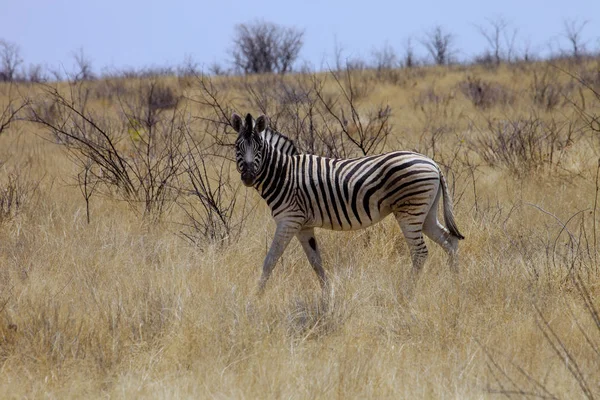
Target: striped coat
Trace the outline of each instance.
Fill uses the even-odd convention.
[[[427,256],[427,248],[423,239],[423,233],[444,248],[450,257],[451,265],[455,267],[458,240],[463,239],[454,220],[451,201],[444,176],[435,162],[421,154],[405,151],[396,151],[385,154],[351,159],[334,159],[298,153],[291,140],[268,128],[266,116],[261,116],[255,122],[249,113],[244,120],[234,113],[233,126],[239,132],[236,144],[236,155],[237,167],[245,184],[254,187],[266,201],[277,224],[276,234],[263,266],[263,273],[259,286],[262,290],[276,262],[293,236],[298,237],[312,265],[324,286],[327,282],[314,234],[315,227],[337,230],[352,230],[365,228],[378,222],[390,214],[394,214],[409,246],[415,274],[420,270]],[[443,196],[445,227],[437,220],[437,207],[440,196]]]

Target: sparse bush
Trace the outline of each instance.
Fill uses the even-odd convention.
[[[441,92],[433,85],[428,88],[420,91],[418,95],[412,97],[411,101],[413,109],[421,111],[429,120],[433,119],[437,119],[437,117],[447,117],[450,109],[450,105],[455,96],[450,92]]]
[[[20,48],[17,44],[6,41],[7,40],[0,39],[0,81],[11,82],[18,80],[18,70],[23,61]]]
[[[102,100],[106,105],[131,95],[131,89],[127,79],[123,78],[106,78],[96,82],[95,84],[90,86],[91,96],[92,98]]]
[[[225,76],[229,74],[229,70],[220,64],[216,62],[214,62],[209,66],[208,70],[211,75],[218,76]]]
[[[584,87],[594,91],[595,92],[600,92],[600,62],[598,62],[590,68],[581,68],[578,74],[578,79],[582,82],[580,82]]]
[[[116,121],[108,115],[102,115],[88,108],[90,88],[81,82],[72,84],[70,97],[65,97],[56,89],[47,87],[44,98],[30,108],[30,120],[47,128],[57,143],[65,147],[75,162],[85,173],[86,179],[82,181],[85,185],[100,185],[109,191],[105,194],[124,199],[132,205],[143,204],[144,215],[160,216],[177,196],[177,190],[170,185],[178,177],[184,157],[180,150],[186,123],[184,112],[177,107],[177,99],[172,90],[152,81],[140,81],[135,96],[120,99],[120,118]]]
[[[379,81],[396,85],[404,82],[404,78],[399,66],[401,66],[396,53],[392,47],[387,44],[380,49],[373,50],[373,66],[375,70],[376,77]],[[411,64],[414,61],[410,60]]]
[[[186,55],[184,60],[182,64],[177,67],[176,71],[178,78],[193,77],[199,73],[200,67],[196,61],[195,61],[191,55]]]
[[[358,86],[352,71],[348,69],[341,73],[332,72],[331,74],[335,81],[338,93],[332,97],[323,90],[324,82],[320,81],[317,76],[313,76],[313,88],[322,108],[320,117],[323,122],[321,137],[324,143],[335,143],[335,138],[340,137],[339,146],[330,145],[328,157],[347,158],[357,155],[356,150],[358,150],[358,155],[376,154],[382,151],[391,132],[391,107],[387,105],[381,105],[369,111],[364,112],[359,100],[372,89],[367,80],[358,76]]]
[[[186,155],[184,165],[187,181],[183,186],[181,195],[177,202],[184,212],[186,217],[185,221],[181,222],[182,228],[180,235],[195,245],[203,245],[207,243],[216,243],[220,245],[227,245],[238,240],[249,212],[253,209],[248,203],[247,196],[240,201],[240,195],[239,190],[242,186],[237,174],[232,177],[230,160],[209,154],[188,134],[186,138]]]
[[[410,36],[406,41],[404,48],[404,52],[402,60],[402,66],[405,68],[411,68],[417,66],[417,62],[414,49],[412,42],[412,38]]]
[[[0,226],[5,223],[17,217],[30,202],[33,201],[38,191],[39,181],[32,180],[29,175],[30,171],[30,164],[26,163],[10,168],[5,165],[0,160]]]
[[[489,51],[485,51],[485,52],[479,55],[476,55],[473,61],[474,63],[475,64],[484,66],[487,69],[494,69],[498,66],[497,62],[495,58]]]
[[[513,59],[514,51],[514,45],[517,32],[516,28],[509,31],[510,26],[509,22],[502,17],[499,16],[494,18],[485,18],[489,26],[477,25],[476,27],[480,34],[484,37],[488,44],[488,49],[475,61],[487,65],[499,66],[502,61],[506,61],[510,63]]]
[[[373,66],[377,72],[394,69],[398,67],[398,59],[397,55],[395,51],[390,45],[386,43],[381,49],[374,49],[372,52],[373,62]]]
[[[532,307],[535,311],[535,323],[541,342],[542,348],[547,348],[552,352],[554,360],[567,380],[572,380],[574,388],[582,398],[595,399],[598,391],[595,384],[597,377],[598,364],[600,364],[600,353],[596,344],[600,336],[600,314],[593,296],[593,289],[579,275],[575,275],[569,283],[585,310],[583,318],[574,314],[574,305],[565,300],[561,308],[567,311],[565,316],[570,319],[573,328],[568,335],[561,333],[557,326],[561,318],[553,319],[549,318],[543,310],[544,305],[533,303]],[[489,361],[488,365],[496,383],[488,388],[489,393],[503,394],[508,397],[516,396],[528,398],[539,398],[558,399],[555,388],[547,378],[550,368],[546,373],[545,377],[527,370],[522,360],[510,360],[499,351],[480,344]],[[578,342],[585,348],[588,356],[584,356],[575,352],[572,343],[573,338],[577,338]],[[570,392],[568,396],[573,396],[575,392]],[[582,324],[585,319],[586,325]]]
[[[40,64],[30,64],[27,73],[26,78],[29,82],[36,83],[43,83],[48,81],[49,77],[45,71],[44,72],[44,67]]]
[[[276,73],[283,74],[291,71],[302,47],[304,32],[295,28],[286,28],[273,23],[260,21],[249,24],[240,24],[235,27],[234,45],[232,52],[234,66],[244,73],[249,74]]]
[[[589,21],[582,21],[570,19],[564,19],[563,22],[563,36],[567,39],[571,46],[570,55],[573,59],[577,62],[581,61],[582,56],[586,53],[585,44],[582,38],[582,32],[585,27]]]
[[[83,48],[79,48],[79,49],[73,52],[73,58],[75,62],[75,69],[72,75],[72,79],[76,81],[81,80],[87,81],[95,79],[95,75],[92,69],[92,63],[89,57],[84,52]]]
[[[559,105],[567,89],[559,83],[558,76],[558,72],[555,68],[545,65],[541,74],[535,68],[533,74],[533,80],[530,87],[530,93],[534,104],[548,111],[551,111]]]
[[[384,147],[391,130],[391,108],[387,105],[371,108],[364,107],[360,101],[365,92],[371,88],[372,83],[364,79],[357,87],[355,80],[363,78],[356,71],[346,70],[339,72],[331,72],[330,76],[334,81],[335,91],[331,92],[325,89],[326,78],[315,75],[308,77],[298,76],[296,80],[273,75],[245,81],[237,94],[245,94],[244,102],[252,108],[270,116],[272,127],[294,140],[300,151],[327,156],[343,158],[360,155],[379,153]],[[229,101],[221,96],[219,88],[207,77],[199,78],[200,94],[194,101],[211,109],[211,116],[204,119],[207,133],[213,137],[218,145],[233,146],[229,117],[233,109]]]
[[[437,26],[430,31],[425,37],[421,42],[431,56],[436,65],[446,65],[452,63],[456,52],[454,45],[454,37],[452,34],[445,32],[441,26]]]
[[[29,105],[29,100],[21,98],[18,101],[15,97],[12,84],[10,84],[7,91],[6,96],[6,103],[0,103],[0,135],[10,127],[11,123],[19,117],[19,113],[25,108]]]
[[[468,76],[467,79],[459,83],[458,86],[461,91],[473,104],[477,108],[486,109],[494,106],[495,105],[509,105],[514,103],[515,96],[509,89],[498,83],[488,82],[481,79],[482,78]]]
[[[480,131],[478,136],[470,141],[470,148],[479,155],[484,162],[490,166],[505,168],[517,175],[530,174],[544,166],[555,166],[560,164],[565,154],[576,138],[581,135],[581,129],[577,128],[576,123],[570,121],[558,122],[554,120],[547,122],[535,116],[523,119],[496,121],[488,118],[486,131]]]

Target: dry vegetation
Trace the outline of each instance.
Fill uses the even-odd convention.
[[[73,84],[0,86],[0,111],[22,110],[0,135],[0,398],[476,398],[491,397],[600,398],[600,283],[598,235],[600,64],[596,59],[580,63],[528,63],[490,68],[457,66],[340,73],[335,80],[331,74],[216,78],[212,81],[193,78],[113,79]],[[398,227],[392,218],[368,230],[351,233],[318,232],[326,267],[335,285],[328,307],[324,307],[316,279],[298,243],[291,244],[275,271],[263,298],[254,295],[259,273],[274,227],[267,208],[254,191],[239,187],[227,120],[231,111],[269,114],[279,130],[295,138],[302,148],[325,154],[351,155],[397,149],[416,149],[444,165],[452,182],[457,223],[467,238],[460,243],[461,259],[458,279],[447,269],[444,253],[434,245],[412,299],[403,295],[410,261]]]

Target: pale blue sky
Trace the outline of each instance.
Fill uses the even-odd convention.
[[[600,0],[514,0],[490,1],[460,0],[449,1],[319,0],[288,1],[282,0],[265,0],[249,2],[237,0],[186,1],[124,0],[84,1],[58,0],[0,0],[0,37],[20,46],[25,63],[40,63],[55,67],[62,64],[64,69],[72,70],[72,53],[80,47],[91,60],[95,72],[100,72],[104,66],[115,68],[181,64],[187,54],[204,67],[216,62],[227,64],[235,25],[260,19],[305,29],[304,45],[299,58],[317,67],[332,61],[335,40],[344,48],[344,56],[370,58],[373,49],[387,43],[401,53],[407,38],[412,35],[418,55],[425,55],[417,40],[438,23],[454,35],[460,58],[465,59],[483,50],[486,44],[473,25],[484,23],[486,17],[502,16],[519,30],[517,45],[522,48],[528,42],[537,53],[546,53],[551,42],[555,48],[566,41],[561,36],[564,18],[590,20],[582,33],[590,48],[600,49]]]

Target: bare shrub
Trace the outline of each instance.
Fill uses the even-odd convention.
[[[454,45],[454,37],[451,33],[445,32],[441,26],[436,26],[429,32],[425,36],[421,41],[422,44],[430,55],[436,65],[446,65],[452,63],[456,52]]]
[[[497,67],[503,61],[511,62],[514,54],[514,47],[517,31],[516,29],[510,29],[510,23],[504,17],[499,16],[494,18],[485,18],[488,26],[476,25],[477,30],[486,40],[488,47],[483,55],[477,62],[486,64],[491,64]]]
[[[322,138],[329,138],[340,137],[340,146],[330,146],[330,156],[341,158],[353,157],[358,149],[358,155],[367,155],[381,152],[384,147],[391,132],[391,107],[387,105],[381,105],[365,113],[360,103],[360,99],[365,96],[364,92],[370,89],[367,82],[363,80],[363,87],[356,85],[354,75],[347,69],[341,73],[330,72],[337,86],[337,94],[332,96],[327,94],[324,90],[324,81],[319,80],[317,76],[313,76],[313,88],[322,108],[320,114],[323,124]]]
[[[568,88],[559,83],[558,74],[558,70],[546,64],[540,74],[537,69],[534,69],[533,76],[533,80],[530,86],[530,93],[533,103],[542,108],[548,111],[550,111],[557,107],[561,102],[563,95],[567,94]]]
[[[436,119],[439,117],[447,118],[449,114],[450,105],[454,97],[453,93],[445,92],[441,92],[436,89],[434,85],[432,85],[426,89],[421,90],[417,95],[412,97],[411,100],[412,105],[415,110],[419,110],[425,115],[427,119]]]
[[[176,73],[179,78],[192,77],[198,74],[200,70],[200,66],[194,59],[191,55],[187,54],[184,59],[182,64],[176,68]]]
[[[586,51],[584,42],[582,38],[583,29],[590,22],[586,20],[580,21],[576,19],[563,19],[563,35],[568,41],[571,47],[570,52],[570,56],[577,62],[581,61],[582,56],[584,55]]]
[[[304,32],[292,27],[287,28],[270,22],[258,21],[250,24],[240,24],[235,27],[234,44],[232,52],[234,66],[246,74],[278,73],[283,74],[292,70],[293,64],[296,60],[302,47]]]
[[[124,78],[104,78],[106,79],[99,80],[93,85],[89,87],[91,92],[91,98],[101,100],[108,104],[119,101],[117,100],[131,95],[130,85],[128,85],[128,80]]]
[[[26,78],[29,82],[37,83],[41,83],[49,81],[49,77],[43,66],[40,64],[30,64],[27,71]]]
[[[564,275],[560,285],[565,287],[563,300],[558,304],[558,309],[563,310],[559,318],[549,317],[544,302],[536,299],[530,304],[534,312],[535,323],[542,345],[550,350],[553,357],[585,398],[591,399],[595,398],[594,382],[597,381],[598,364],[600,360],[600,350],[597,343],[600,338],[600,314],[593,294],[592,277],[598,273],[595,228],[595,205],[592,224],[586,221],[587,210],[577,211],[564,221],[537,205],[528,203],[520,203],[547,216],[558,229],[556,235],[548,235],[548,229],[536,239],[531,237],[529,247],[536,247],[546,255],[547,275],[559,273]],[[509,360],[499,351],[480,344],[490,362],[490,368],[496,384],[490,391],[508,396],[514,394],[527,397],[558,398],[547,377],[537,376],[526,369],[519,360]],[[539,267],[540,260],[532,257],[533,250],[527,251],[522,239],[527,236],[519,232],[519,237],[514,239],[507,235],[512,246],[517,248],[531,272],[532,284],[540,277]],[[567,337],[557,329],[556,322],[567,319],[572,328]],[[583,313],[578,315],[575,311],[575,304],[581,305]],[[573,342],[582,344],[578,353],[573,347]],[[594,229],[594,234],[590,235],[589,228]],[[594,243],[588,242],[592,236]]]
[[[17,76],[18,70],[23,61],[20,48],[17,44],[6,41],[7,40],[0,39],[0,81],[4,81],[11,82],[17,80]]]
[[[241,182],[236,175],[232,177],[231,167],[232,163],[226,158],[211,154],[201,147],[202,141],[197,141],[189,132],[186,136],[185,159],[183,166],[187,179],[182,186],[181,195],[176,202],[185,213],[186,219],[181,224],[180,235],[195,245],[203,245],[207,243],[215,243],[224,245],[234,242],[239,239],[241,233],[248,215],[252,209],[246,196],[242,201],[238,201]]]
[[[387,43],[380,49],[374,49],[372,52],[372,59],[373,57],[372,66],[374,67],[376,78],[383,83],[390,83],[396,85],[404,82],[403,76],[400,69],[400,63],[396,51]]]
[[[79,49],[73,52],[73,58],[75,62],[75,69],[72,76],[72,80],[91,80],[95,79],[95,75],[92,70],[92,63],[90,58],[84,52],[83,48],[79,48]]]
[[[405,68],[411,68],[416,66],[417,64],[414,47],[412,43],[412,38],[408,37],[405,43],[403,56],[401,64]]]
[[[535,116],[523,119],[499,121],[488,119],[486,131],[481,131],[477,138],[470,141],[470,148],[479,155],[484,162],[490,166],[505,168],[517,175],[529,174],[544,166],[556,166],[560,164],[562,159],[572,143],[581,133],[581,129],[576,126],[576,122],[570,121],[558,122],[554,119],[547,122]]]
[[[13,85],[9,84],[7,88],[6,103],[0,103],[0,135],[9,128],[12,122],[19,118],[19,113],[30,104],[28,99],[19,98],[14,94]]]
[[[514,103],[515,99],[515,95],[507,88],[499,83],[489,82],[477,77],[468,76],[466,80],[459,82],[458,87],[463,94],[470,100],[475,107],[485,109],[492,107],[497,104],[502,105],[509,105]]]
[[[290,77],[284,77],[273,75],[243,81],[237,94],[239,99],[248,107],[269,115],[272,127],[294,140],[300,151],[326,156],[342,158],[381,152],[391,131],[391,108],[387,105],[368,107],[360,103],[361,93],[364,89],[354,81],[363,77],[358,72],[347,69],[340,72],[331,72],[329,76],[318,75]],[[233,108],[230,100],[222,95],[223,91],[213,81],[206,77],[199,77],[200,95],[192,100],[204,107],[208,107],[211,111],[209,116],[203,117],[206,132],[214,138],[217,145],[232,146],[235,138],[230,129],[229,117]],[[333,79],[334,90],[326,89],[328,83],[327,79]],[[366,80],[361,83],[370,89],[372,83]]]
[[[585,70],[579,74],[575,74],[565,70],[561,69],[561,71],[580,84],[579,91],[580,103],[571,99],[568,100],[578,114],[581,120],[585,125],[588,130],[594,133],[600,133],[600,116],[597,111],[597,107],[593,105],[590,107],[587,106],[586,99],[584,92],[590,92],[597,102],[600,102],[600,89],[597,88],[600,86],[600,63],[597,67],[597,71],[593,70],[592,72]]]
[[[217,62],[213,62],[208,68],[208,70],[211,75],[218,76],[224,76],[229,75],[230,71],[225,67],[219,63]]]
[[[393,69],[398,66],[398,58],[396,53],[394,49],[387,43],[380,49],[372,49],[373,66],[377,71]]]
[[[583,87],[596,93],[600,92],[600,61],[594,65],[590,68],[581,68],[575,78],[580,82]]]
[[[456,96],[453,90],[447,91],[443,91],[436,88],[435,84],[432,85],[426,89],[421,90],[418,94],[411,97],[411,102],[416,116],[421,123],[421,128],[419,134],[418,146],[414,150],[440,161],[443,155],[440,151],[442,147],[442,143],[449,137],[456,132],[457,110],[454,100]]]
[[[146,109],[145,114],[148,118],[156,116],[163,111],[176,108],[179,102],[180,97],[171,86],[154,81],[150,81],[148,84],[142,83],[139,89],[139,95],[136,99],[139,103],[132,108],[136,110],[139,110],[145,107]]]
[[[595,378],[597,380],[597,366],[600,356],[600,352],[596,344],[600,337],[600,314],[597,306],[594,301],[593,288],[580,277],[576,275],[572,280],[573,291],[577,294],[577,301],[583,304],[586,314],[583,319],[574,315],[572,304],[565,300],[562,305],[572,320],[574,328],[570,338],[565,337],[556,327],[557,321],[549,318],[543,310],[543,305],[533,303],[532,307],[535,312],[535,322],[542,346],[547,346],[553,354],[553,358],[564,371],[565,376],[572,380],[581,398],[592,399],[596,398]],[[514,397],[559,399],[546,376],[538,376],[528,371],[523,362],[518,360],[511,360],[500,351],[479,343],[489,361],[488,366],[495,381],[494,386],[490,385],[488,389],[489,393],[503,394],[507,397]],[[588,357],[583,357],[575,352],[567,339],[572,339],[577,338],[587,350]],[[582,324],[586,320],[588,329]],[[569,397],[575,394],[570,392]]]
[[[88,108],[90,88],[81,82],[71,84],[69,96],[64,95],[56,89],[46,86],[44,99],[30,107],[30,120],[47,128],[57,144],[64,146],[73,160],[86,174],[85,180],[78,180],[88,185],[97,185],[106,189],[104,194],[126,200],[131,205],[143,204],[143,215],[160,216],[176,197],[177,192],[170,184],[179,176],[183,158],[179,149],[182,142],[186,122],[184,113],[173,100],[172,93],[154,81],[140,81],[135,97],[121,100],[117,118],[106,111],[103,115]]]
[[[30,163],[24,163],[11,168],[6,166],[0,160],[0,175],[2,178],[0,181],[0,225],[16,218],[31,201],[33,201],[37,193],[39,185],[39,181],[35,181],[30,178]]]

